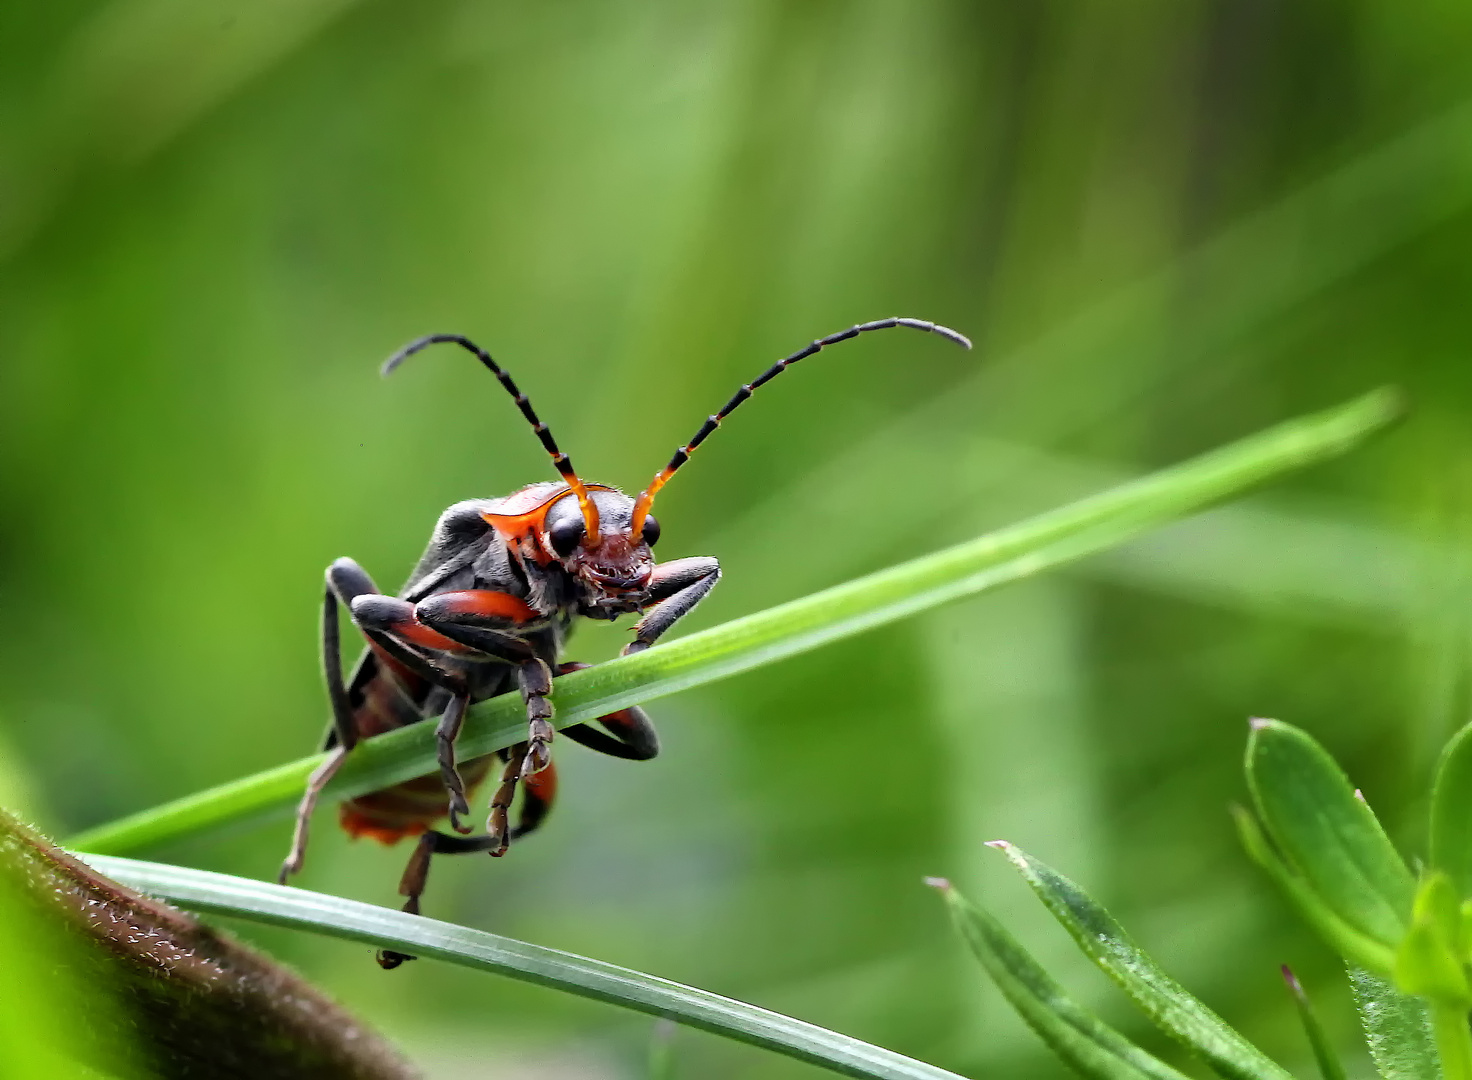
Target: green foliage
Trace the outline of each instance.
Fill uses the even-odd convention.
[[[1005,853],[1055,918],[1066,928],[1081,950],[1128,994],[1137,1006],[1164,1032],[1182,1042],[1227,1080],[1291,1080],[1290,1075],[1265,1056],[1169,976],[1135,944],[1112,916],[1074,883],[1012,845],[1000,840],[993,844]]]
[[[1400,992],[1389,979],[1351,965],[1349,979],[1368,1048],[1379,1075],[1386,1080],[1437,1080],[1442,1074],[1429,1012],[1424,1001]]]

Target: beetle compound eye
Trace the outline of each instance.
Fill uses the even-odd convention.
[[[571,517],[557,523],[549,531],[549,539],[554,552],[560,557],[566,558],[571,554],[581,541],[585,534],[585,525],[580,517]]]
[[[645,516],[642,528],[642,537],[645,544],[651,547],[658,541],[661,531],[660,523],[652,516]]]

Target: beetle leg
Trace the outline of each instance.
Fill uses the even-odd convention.
[[[706,596],[720,578],[719,562],[712,557],[692,557],[661,564],[654,569],[649,594],[654,605],[635,626],[635,639],[623,648],[623,655],[633,654],[649,647],[676,622],[690,612]]]
[[[443,782],[449,794],[449,823],[457,833],[467,834],[472,831],[471,826],[462,824],[460,815],[470,813],[463,779],[460,775],[455,763],[455,742],[461,730],[468,705],[468,694],[457,694],[452,696],[443,713],[436,728],[437,757]]]
[[[498,857],[504,854],[513,836],[508,828],[508,812],[518,784],[548,769],[551,764],[550,746],[555,732],[552,722],[554,710],[549,698],[552,687],[552,672],[544,661],[535,657],[519,664],[517,668],[518,683],[528,716],[528,739],[507,750],[507,763],[501,783],[491,799],[486,831],[498,844],[490,853]],[[536,827],[549,807],[550,799],[534,793],[528,797],[543,804],[524,807],[524,819],[518,832],[523,834]]]
[[[630,760],[646,760],[654,758],[659,752],[659,741],[657,733],[649,716],[641,707],[631,707],[595,718],[608,731],[608,735],[583,723],[563,728],[560,733],[593,750],[615,757]],[[568,662],[560,665],[556,674],[563,675],[592,666],[584,663]]]
[[[356,596],[377,591],[371,577],[351,558],[335,560],[326,573],[320,632],[322,665],[330,703],[337,744],[333,752],[310,776],[298,807],[291,847],[278,875],[278,881],[284,885],[289,876],[300,871],[304,861],[311,816],[322,791],[339,769],[357,741],[357,733],[342,674],[338,604],[350,604]]]
[[[490,799],[486,839],[493,842],[488,852],[494,857],[504,855],[509,845],[508,814],[521,774],[525,754],[528,748],[526,743],[519,743],[503,751],[507,759],[500,783]]]
[[[429,830],[420,837],[409,859],[399,885],[399,893],[407,898],[402,910],[411,914],[420,915],[420,900],[425,889],[432,856],[436,854],[453,854],[483,852],[494,846],[490,837],[463,838],[450,836]],[[412,955],[385,949],[376,954],[377,961],[382,968],[389,970],[397,967],[405,961],[417,959]]]

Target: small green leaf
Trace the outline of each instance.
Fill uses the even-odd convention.
[[[1283,965],[1281,971],[1296,1004],[1300,1018],[1311,1046],[1323,1080],[1347,1080],[1343,1065],[1319,1022],[1306,993],[1288,965]]]
[[[1457,894],[1462,897],[1472,897],[1472,723],[1454,734],[1442,754],[1433,790],[1430,823],[1429,857],[1431,866],[1448,874]]]
[[[946,899],[954,925],[1003,994],[1034,1031],[1071,1067],[1090,1080],[1186,1080],[1185,1076],[1134,1044],[1091,1012],[1078,1005],[989,913],[967,901],[944,879],[927,879],[927,883],[937,887]]]
[[[1250,857],[1271,876],[1309,925],[1345,959],[1388,977],[1394,968],[1394,950],[1363,934],[1345,921],[1330,907],[1326,905],[1304,879],[1282,860],[1251,813],[1240,807],[1232,807],[1232,813],[1242,842]]]
[[[1004,852],[1058,921],[1063,925],[1090,959],[1115,980],[1160,1029],[1202,1057],[1217,1073],[1232,1080],[1292,1080],[1291,1075],[1278,1066],[1217,1015],[1162,971],[1130,938],[1117,921],[1076,884],[1009,843],[994,840],[991,845]]]
[[[118,857],[76,856],[103,874],[147,894],[172,901],[192,910],[230,915],[265,924],[296,928],[479,969],[662,1017],[867,1080],[964,1080],[956,1074],[806,1022],[705,991],[611,964],[427,918],[328,895],[228,875]],[[365,971],[372,962],[364,955]]]
[[[1358,967],[1352,966],[1347,970],[1368,1047],[1379,1074],[1385,1080],[1439,1080],[1442,1074],[1429,1014],[1424,1002],[1399,992],[1389,980]]]
[[[1247,780],[1260,818],[1276,847],[1320,901],[1346,923],[1387,948],[1396,948],[1408,926],[1415,886],[1414,879],[1367,804],[1357,794],[1333,758],[1304,731],[1274,720],[1253,720],[1246,756]]]
[[[1450,878],[1442,871],[1432,871],[1422,883],[1416,894],[1411,925],[1397,951],[1394,968],[1397,983],[1402,990],[1463,1011],[1472,1006],[1472,994],[1463,965],[1459,945],[1461,934],[1462,912]]]

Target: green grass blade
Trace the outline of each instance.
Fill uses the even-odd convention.
[[[99,872],[140,891],[194,910],[305,930],[488,971],[662,1017],[832,1069],[846,1075],[877,1080],[962,1080],[956,1074],[799,1020],[701,990],[603,962],[475,930],[354,901],[233,876],[123,858],[87,854],[81,858]],[[373,962],[364,955],[365,972]]]
[[[1302,1024],[1319,1068],[1322,1080],[1348,1080],[1343,1065],[1328,1038],[1304,989],[1288,966],[1283,964],[1281,971],[1295,1003]]]
[[[1009,1002],[1036,1033],[1073,1069],[1091,1080],[1186,1080],[1184,1075],[1126,1039],[1118,1031],[1072,1000],[1023,947],[987,912],[967,901],[944,879],[928,879],[943,894],[957,930]]]
[[[1365,801],[1358,795],[1333,758],[1304,731],[1278,721],[1254,719],[1247,749],[1246,774],[1258,815],[1273,843],[1320,901],[1353,929],[1392,950],[1399,944],[1409,924],[1415,889],[1414,879]]]
[[[1217,1073],[1232,1080],[1290,1080],[1294,1079],[1168,975],[1132,941],[1118,921],[1074,883],[1009,843],[998,841],[991,844],[1003,851],[1057,920],[1065,927],[1085,954],[1110,977],[1114,979],[1159,1028],[1205,1060]]]
[[[1205,455],[973,540],[820,592],[557,680],[558,724],[564,726],[743,672],[1100,551],[1282,474],[1344,453],[1397,416],[1399,399],[1390,391],[1379,391],[1330,410],[1290,421]],[[218,826],[288,812],[320,756],[293,762],[84,832],[71,840],[72,847],[95,852],[126,853]],[[329,797],[343,798],[375,790],[434,770],[433,726],[425,724],[384,735],[361,744],[327,790]],[[525,736],[524,709],[514,694],[475,707],[458,746],[462,761],[509,745]]]
[[[1472,898],[1472,724],[1456,733],[1443,751],[1433,790],[1429,850],[1431,867],[1449,874],[1458,896]]]
[[[1385,1080],[1439,1080],[1442,1074],[1429,1015],[1425,1003],[1399,992],[1389,980],[1362,968],[1351,966],[1349,970],[1350,983],[1369,1050],[1379,1075]]]

